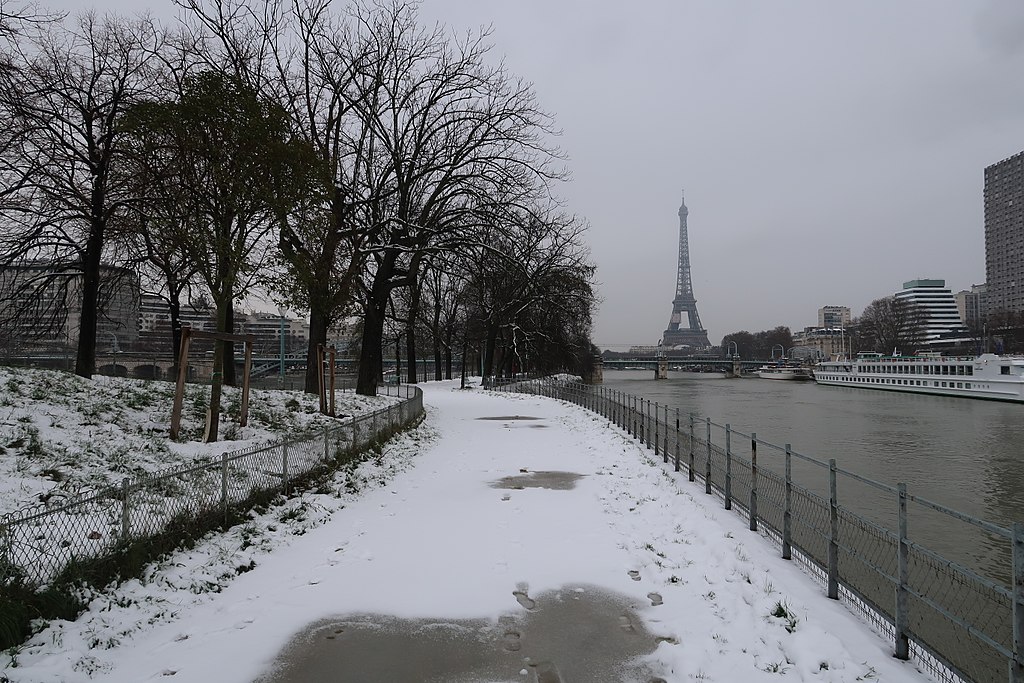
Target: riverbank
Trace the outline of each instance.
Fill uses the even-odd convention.
[[[190,552],[180,552],[151,567],[143,578],[95,595],[88,611],[75,622],[53,622],[13,655],[0,656],[3,675],[12,681],[135,681],[172,676],[175,681],[301,680],[295,661],[328,661],[333,651],[361,643],[367,633],[390,634],[359,650],[385,663],[412,656],[419,672],[438,670],[439,680],[591,680],[584,667],[598,653],[614,654],[602,673],[609,680],[776,680],[779,675],[818,681],[922,681],[931,679],[892,657],[891,646],[836,602],[827,599],[812,580],[698,488],[660,468],[660,462],[600,417],[560,401],[459,389],[454,382],[424,384],[428,418],[422,426],[389,442],[378,456],[351,472],[339,473],[331,485],[284,502],[225,534],[211,535]],[[338,680],[403,681],[389,674],[345,676],[345,668],[375,664],[344,659],[331,665]],[[467,642],[447,655],[443,642]]]

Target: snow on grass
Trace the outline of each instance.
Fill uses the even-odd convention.
[[[175,387],[174,383],[98,376],[90,380],[68,373],[45,370],[0,367],[0,515],[40,503],[51,505],[90,490],[259,443],[297,436],[308,430],[321,429],[337,419],[318,413],[318,398],[300,392],[250,389],[248,426],[237,426],[241,405],[241,389],[224,387],[219,442],[201,444],[210,389],[205,385],[187,385],[179,441],[169,440],[169,425]],[[395,400],[388,397],[369,398],[340,392],[335,406],[339,417],[368,412]]]

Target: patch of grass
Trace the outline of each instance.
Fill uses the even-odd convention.
[[[775,673],[784,674],[788,671],[788,667],[782,662],[774,662],[765,666],[763,670],[769,673]]]
[[[796,629],[799,619],[790,609],[784,601],[777,601],[774,609],[770,612],[770,616],[784,620],[784,626],[788,632],[793,633]]]

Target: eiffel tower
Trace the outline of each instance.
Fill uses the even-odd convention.
[[[680,221],[677,283],[672,312],[668,328],[663,334],[662,347],[688,346],[694,349],[710,347],[710,343],[706,331],[701,325],[692,288],[688,242],[687,220],[688,212],[684,197],[678,212]],[[686,314],[686,326],[682,325],[682,316]]]

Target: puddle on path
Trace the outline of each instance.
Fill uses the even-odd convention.
[[[477,683],[481,681],[520,681],[524,683],[584,681],[591,683],[638,683],[661,680],[635,660],[654,651],[659,640],[645,629],[634,611],[638,605],[628,597],[591,586],[571,586],[531,598],[533,608],[514,607],[496,620],[470,620],[402,619],[381,615],[352,615],[317,622],[300,634],[277,656],[274,669],[258,679],[256,683],[293,683],[308,681],[348,681],[364,683]]]
[[[575,488],[577,480],[585,476],[578,473],[562,471],[535,471],[517,475],[504,477],[490,483],[491,488],[513,489],[518,490],[528,488],[542,488],[556,490],[569,490]]]

